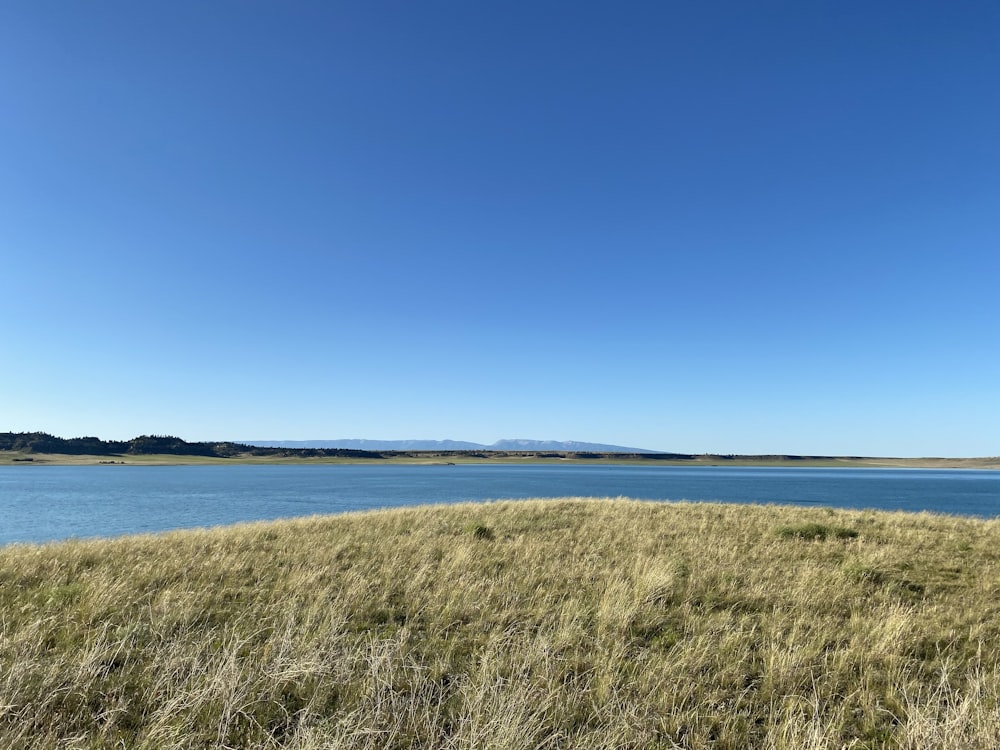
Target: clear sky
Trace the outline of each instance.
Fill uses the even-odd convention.
[[[389,2],[125,1],[14,0],[0,4],[0,292],[5,312],[0,348],[0,429],[122,439],[155,432],[189,439],[562,439],[689,452],[955,456],[1000,454],[1000,8],[996,2],[802,0],[705,2]]]

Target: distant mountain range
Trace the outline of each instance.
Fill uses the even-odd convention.
[[[573,441],[555,441],[516,439],[499,440],[490,445],[462,441],[442,440],[390,440],[340,439],[299,441],[291,440],[242,440],[237,442],[245,445],[274,448],[342,449],[374,451],[533,451],[624,453],[657,453],[657,451],[613,445]]]

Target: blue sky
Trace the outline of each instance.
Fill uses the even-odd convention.
[[[582,440],[690,452],[898,455],[997,455],[1000,451],[1000,8],[995,2],[378,2],[15,2],[0,7],[0,291],[7,312],[0,347],[0,429],[123,439],[148,432],[200,439],[446,438],[487,442],[510,437]]]

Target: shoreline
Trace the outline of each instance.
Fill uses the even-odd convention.
[[[658,454],[588,454],[583,456],[572,454],[498,452],[494,456],[482,451],[473,456],[449,452],[432,451],[386,452],[376,457],[364,458],[353,456],[256,456],[247,454],[225,457],[164,454],[73,455],[0,451],[0,466],[123,466],[270,465],[312,465],[335,464],[370,465],[550,465],[597,465],[694,467],[829,468],[886,468],[1000,470],[1000,457],[940,458],[750,456],[699,455],[688,458],[660,458]]]

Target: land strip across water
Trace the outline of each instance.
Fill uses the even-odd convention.
[[[290,449],[284,454],[258,455],[247,452],[222,457],[172,454],[118,454],[108,455],[86,454],[32,453],[17,451],[0,451],[0,465],[125,465],[142,466],[171,465],[302,464],[433,465],[456,464],[545,464],[670,466],[865,468],[986,469],[1000,469],[1000,457],[958,458],[829,457],[817,456],[751,456],[706,454],[679,457],[674,454],[664,458],[659,454],[594,454],[515,452],[477,452],[471,455],[464,452],[415,451],[383,452],[370,456],[342,456],[330,451],[328,455],[301,455]]]
[[[589,463],[684,466],[743,466],[850,467],[984,469],[1000,469],[1000,457],[947,458],[943,457],[897,458],[892,457],[710,454],[528,450],[365,450],[342,448],[297,448],[256,446],[231,442],[189,442],[173,436],[142,436],[126,441],[107,441],[94,437],[64,439],[43,433],[0,433],[0,464],[20,464],[189,465],[219,463],[273,464],[278,463],[395,463],[413,464],[544,463]]]

